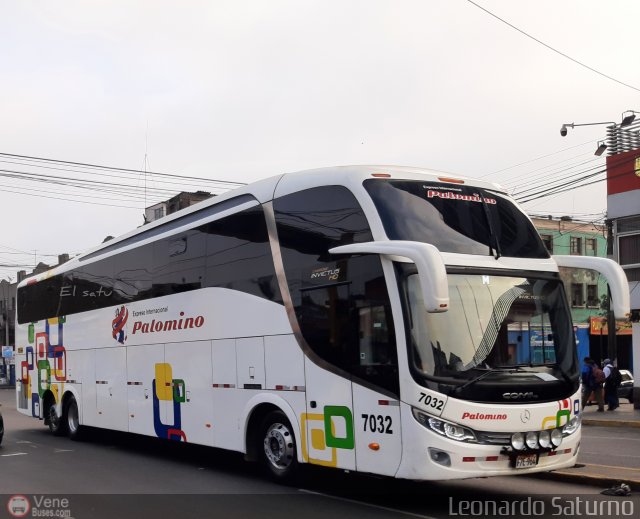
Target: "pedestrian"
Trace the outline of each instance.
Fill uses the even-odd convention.
[[[595,361],[589,357],[585,357],[582,372],[582,382],[583,386],[582,401],[582,408],[584,409],[592,392],[598,405],[598,412],[604,412],[603,383],[605,379],[603,372]]]
[[[621,376],[618,368],[613,365],[610,359],[605,359],[603,371],[606,378],[604,386],[605,394],[605,401],[610,411],[615,410],[619,405],[619,401],[617,391],[621,383]]]

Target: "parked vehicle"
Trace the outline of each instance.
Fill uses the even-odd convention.
[[[629,370],[621,369],[620,372],[622,379],[621,385],[617,389],[618,398],[621,399],[623,398],[628,400],[630,404],[633,403],[633,393],[634,379],[633,375]]]

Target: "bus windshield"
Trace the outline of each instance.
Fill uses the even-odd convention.
[[[430,243],[443,252],[484,255],[497,254],[510,257],[539,258],[549,258],[548,252],[531,222],[508,198],[498,193],[470,186],[427,181],[370,179],[364,181],[364,186],[373,200],[380,215],[387,236],[392,240],[406,240]]]
[[[410,348],[415,369],[423,375],[439,377],[472,378],[481,370],[508,368],[518,366],[559,366],[565,373],[574,371],[574,338],[571,318],[568,312],[561,282],[556,279],[469,274],[449,274],[450,308],[446,313],[427,313],[424,308],[418,277],[408,266],[402,265],[407,272],[402,281],[408,316]]]

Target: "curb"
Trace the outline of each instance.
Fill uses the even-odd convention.
[[[624,427],[640,428],[640,421],[634,420],[617,420],[597,419],[587,418],[582,420],[582,425],[597,426]]]
[[[546,479],[558,481],[569,482],[587,485],[611,487],[622,482],[626,483],[634,491],[640,491],[640,480],[636,479],[613,478],[609,476],[605,476],[593,473],[576,473],[564,471],[555,471],[553,472],[544,472],[534,475],[540,479]]]

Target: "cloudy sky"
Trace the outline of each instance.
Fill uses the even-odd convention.
[[[553,48],[628,86],[574,63],[496,19],[467,0],[351,0],[65,1],[49,2],[0,0],[0,114],[0,197],[4,224],[0,236],[0,277],[15,276],[15,271],[36,261],[55,262],[55,254],[76,253],[99,244],[107,235],[119,235],[141,224],[144,207],[183,189],[219,192],[223,186],[209,181],[249,182],[284,172],[344,164],[394,164],[419,166],[497,181],[514,193],[596,172],[605,162],[593,155],[598,140],[604,138],[605,126],[576,127],[563,139],[558,132],[562,123],[618,122],[626,109],[640,110],[640,73],[635,32],[640,15],[640,2],[633,0],[596,1],[592,0],[474,0],[481,6]],[[524,205],[529,213],[569,215],[588,220],[601,220],[606,209],[606,185],[602,182],[561,195],[536,199]],[[70,162],[187,176],[190,180],[74,165]]]

